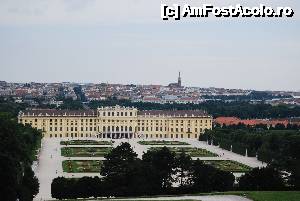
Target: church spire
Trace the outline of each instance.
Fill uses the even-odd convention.
[[[181,74],[179,70],[178,84],[179,87],[181,87]]]

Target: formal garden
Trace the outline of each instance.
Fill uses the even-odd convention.
[[[107,154],[112,150],[112,147],[62,147],[61,150],[61,155],[65,157],[103,157]]]
[[[189,143],[185,142],[176,141],[172,141],[158,140],[153,140],[149,141],[139,141],[138,143],[142,145],[189,145]]]
[[[168,148],[171,152],[175,152],[178,155],[183,152],[184,152],[191,157],[214,157],[218,156],[218,155],[209,151],[205,149],[190,147],[168,147]],[[150,147],[149,150],[152,151],[159,150],[163,147]]]
[[[69,173],[95,173],[100,172],[100,169],[102,165],[102,161],[98,160],[64,160],[62,163],[63,171]]]
[[[205,164],[214,166],[216,168],[224,171],[235,172],[235,173],[240,172],[242,173],[250,171],[252,168],[244,164],[240,163],[236,161],[228,160],[208,160],[203,162],[205,163]]]
[[[112,145],[112,142],[108,141],[104,141],[88,140],[71,140],[69,141],[61,141],[60,144],[63,145]]]

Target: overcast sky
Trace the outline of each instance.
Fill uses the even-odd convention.
[[[170,4],[174,2],[179,4],[188,3],[193,6],[199,6],[203,3],[209,2],[217,6],[240,4],[247,6],[253,6],[262,3],[272,6],[291,6],[295,12],[294,18],[272,19],[230,19],[222,20],[215,18],[176,21],[162,21],[160,17],[160,7],[161,1],[157,0],[10,0],[0,0],[0,80],[12,82],[59,82],[66,81],[99,83],[103,82],[129,84],[167,84],[177,80],[178,71],[182,71],[182,81],[185,86],[236,88],[266,90],[291,90],[300,91],[300,19],[299,14],[300,4],[298,0],[231,1],[227,0],[213,1],[176,0],[162,1]]]

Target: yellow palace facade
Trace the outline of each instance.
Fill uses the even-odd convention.
[[[42,131],[44,137],[57,138],[84,138],[89,137],[106,138],[110,138],[114,139],[119,138],[197,138],[207,129],[212,129],[212,116],[201,110],[187,110],[165,111],[159,110],[139,111],[135,108],[131,107],[125,107],[115,106],[113,107],[103,107],[96,110],[73,110],[34,109],[21,111],[18,116],[19,123],[28,124],[37,129]]]

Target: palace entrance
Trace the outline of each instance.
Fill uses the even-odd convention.
[[[118,139],[128,139],[133,138],[134,134],[132,132],[130,133],[113,133],[109,132],[111,133],[105,132],[107,133],[99,133],[97,137],[100,138]]]

